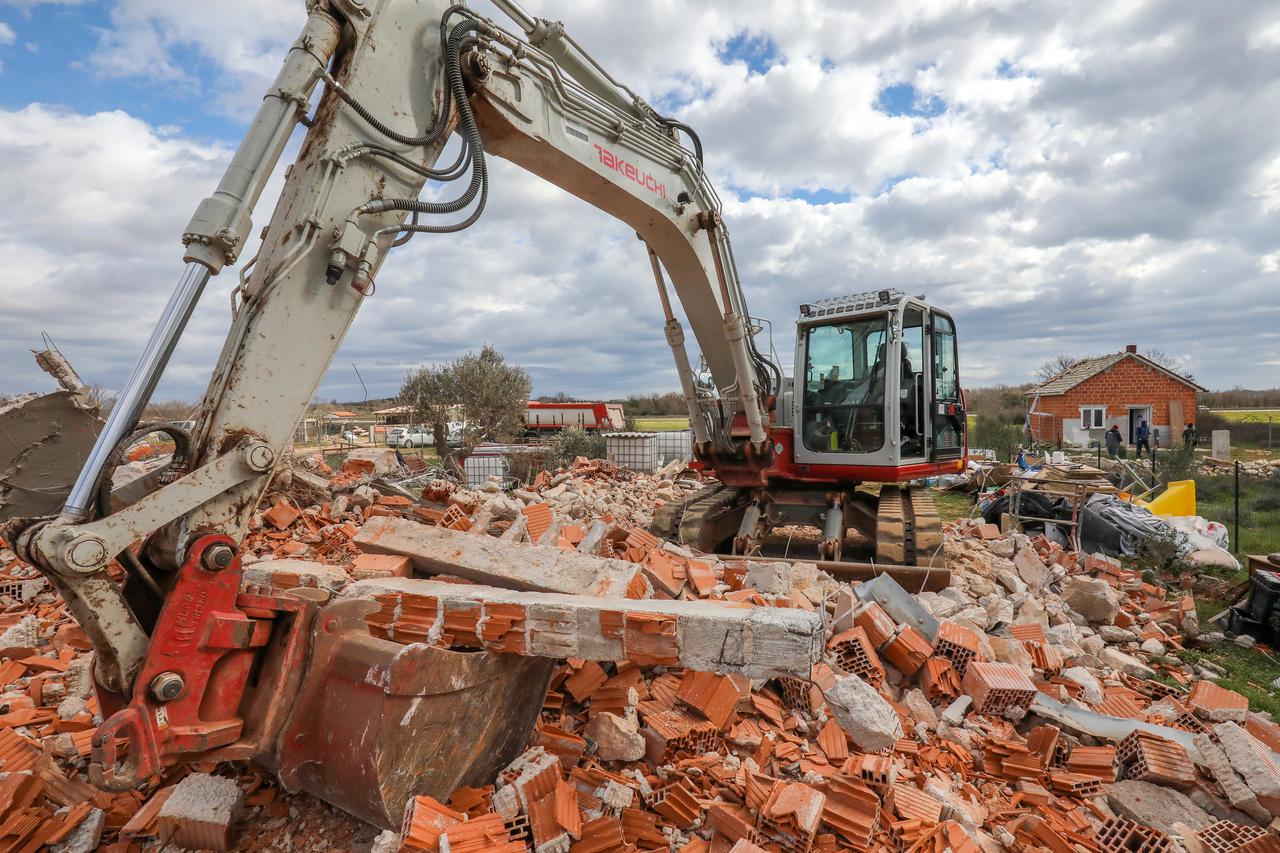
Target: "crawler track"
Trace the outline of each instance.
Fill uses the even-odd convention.
[[[676,539],[681,543],[708,553],[715,552],[718,545],[736,533],[749,496],[748,490],[721,487],[710,493],[702,496],[686,505],[679,524]]]
[[[891,564],[941,567],[943,562],[941,521],[931,497],[927,491],[899,485],[884,485],[881,490],[878,504],[876,530],[876,553],[878,561]]]

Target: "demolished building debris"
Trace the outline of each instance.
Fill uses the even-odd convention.
[[[1086,853],[1185,849],[1189,853],[1274,853],[1280,849],[1280,725],[1172,654],[1196,636],[1195,606],[1113,560],[1074,553],[1041,537],[994,533],[982,523],[954,523],[945,536],[951,585],[909,596],[891,577],[845,584],[810,564],[724,560],[651,537],[641,522],[661,502],[698,487],[678,466],[648,477],[586,460],[521,490],[468,489],[428,476],[406,497],[402,474],[358,458],[335,472],[320,459],[303,457],[263,503],[245,543],[246,583],[372,602],[365,620],[371,635],[398,643],[554,659],[554,668],[525,750],[484,783],[406,800],[398,834],[383,834],[295,794],[246,766],[188,766],[138,792],[104,794],[87,782],[87,755],[101,712],[90,687],[87,640],[44,580],[10,551],[1,551],[0,840],[8,849],[143,849],[152,839],[214,849],[517,851],[884,851],[993,853],[1021,848]]]

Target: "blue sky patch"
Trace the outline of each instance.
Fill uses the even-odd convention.
[[[911,83],[901,83],[883,88],[877,97],[876,108],[880,111],[892,116],[905,116],[932,118],[944,113],[947,108],[946,102],[934,95],[923,95]]]
[[[776,43],[768,36],[752,35],[744,31],[729,38],[717,51],[717,57],[724,63],[742,62],[746,64],[750,74],[764,74],[781,60]]]
[[[226,141],[240,138],[245,123],[216,115],[196,93],[214,91],[217,87],[198,61],[185,62],[181,70],[196,83],[173,82],[144,78],[120,78],[100,74],[91,67],[90,55],[99,43],[101,33],[112,26],[106,4],[88,3],[74,6],[52,5],[35,6],[28,14],[6,14],[0,19],[15,31],[14,43],[0,46],[0,108],[19,110],[32,103],[63,107],[82,114],[121,110],[154,126],[173,126],[196,138]]]

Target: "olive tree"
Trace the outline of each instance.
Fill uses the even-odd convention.
[[[515,438],[524,431],[524,413],[531,389],[530,375],[522,368],[509,362],[492,346],[485,345],[479,353],[468,353],[450,364],[421,366],[407,375],[399,395],[401,403],[411,407],[416,417],[432,427],[435,447],[442,460],[448,455],[448,427],[452,416],[461,421],[461,441],[468,450],[485,440],[505,441]]]
[[[440,366],[431,365],[421,367],[408,373],[399,394],[400,403],[411,408],[414,419],[432,428],[434,446],[440,459],[448,457],[448,429],[450,409],[454,401],[454,394],[448,365]]]
[[[469,353],[449,365],[456,401],[460,408],[463,422],[463,443],[468,449],[485,440],[506,441],[519,437],[525,430],[525,413],[532,385],[529,373],[517,365],[509,363],[491,346],[485,345],[479,354]]]

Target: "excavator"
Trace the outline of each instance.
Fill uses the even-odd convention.
[[[214,193],[200,203],[183,234],[185,268],[137,365],[101,428],[59,510],[9,519],[4,538],[53,584],[95,647],[94,676],[105,721],[94,737],[92,778],[107,790],[130,790],[180,761],[254,759],[277,771],[290,789],[304,788],[373,822],[394,825],[406,790],[438,792],[491,775],[525,739],[537,716],[549,669],[515,667],[499,655],[469,655],[464,665],[436,648],[395,646],[356,630],[323,600],[244,587],[239,544],[304,411],[388,255],[412,239],[439,239],[475,224],[486,208],[490,155],[512,162],[631,226],[647,249],[700,464],[715,474],[715,484],[660,511],[655,530],[707,551],[725,547],[750,555],[778,525],[807,525],[821,530],[823,555],[836,561],[851,526],[876,541],[881,562],[931,565],[942,546],[937,513],[909,481],[959,471],[965,466],[966,430],[953,319],[921,298],[886,289],[800,305],[791,379],[756,344],[763,324],[748,313],[717,194],[706,177],[703,146],[692,128],[660,113],[593,60],[559,23],[531,16],[512,0],[492,0],[506,19],[501,24],[446,0],[307,0],[307,19]],[[209,279],[237,262],[253,234],[252,213],[298,124],[307,128],[255,257],[247,262],[231,295],[231,326],[192,428],[140,423],[144,409]],[[112,476],[131,443],[159,428],[175,439],[175,458],[143,487],[113,492]],[[672,291],[688,320],[712,381],[702,382],[691,366]],[[457,721],[470,714],[507,721],[467,739],[456,737]],[[436,703],[417,728],[394,724],[423,696]],[[423,200],[426,183],[461,187],[446,200]],[[109,571],[117,562],[127,571],[121,583]]]

